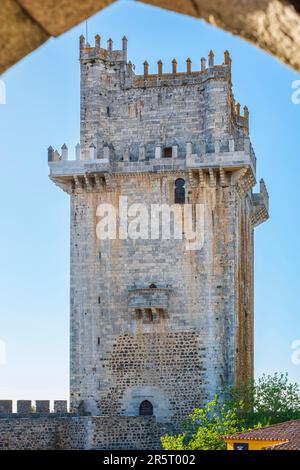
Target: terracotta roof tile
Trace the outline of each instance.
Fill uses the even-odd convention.
[[[273,425],[251,430],[239,432],[231,435],[224,436],[224,439],[239,440],[262,440],[275,441],[282,440],[287,442],[280,444],[274,444],[273,446],[269,446],[264,449],[269,450],[300,450],[300,419],[294,420],[276,424]]]

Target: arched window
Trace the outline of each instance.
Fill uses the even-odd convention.
[[[185,202],[185,180],[181,178],[180,178],[175,181],[175,204],[184,204]]]
[[[147,400],[145,400],[141,402],[139,409],[139,415],[142,416],[152,416],[153,414],[153,406],[151,402]]]

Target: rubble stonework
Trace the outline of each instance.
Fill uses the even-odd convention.
[[[167,432],[169,428],[159,425],[153,416],[142,417],[78,416],[57,416],[53,414],[36,416],[32,415],[21,418],[18,414],[0,418],[0,450],[22,450],[26,449],[31,450],[101,450],[110,449],[114,450],[121,449],[160,449],[160,436]]]

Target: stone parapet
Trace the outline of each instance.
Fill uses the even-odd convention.
[[[0,400],[0,414],[3,414],[12,413],[12,407],[13,403],[12,400]]]
[[[66,400],[54,400],[54,413],[67,413],[68,411],[68,405]]]
[[[13,412],[13,400],[0,400],[0,413],[1,417],[6,416],[14,417],[25,416],[39,416],[42,414],[51,416],[56,413],[68,415],[68,405],[67,400],[54,400],[54,412],[50,412],[50,400],[36,400],[34,403],[30,400],[17,400],[17,412]]]
[[[17,403],[17,413],[25,414],[33,412],[32,411],[32,405],[31,400],[18,400]]]
[[[50,401],[48,400],[36,400],[35,404],[36,408],[36,412],[39,413],[47,414],[50,413]]]
[[[230,139],[226,141],[202,142],[198,145],[188,142],[186,143],[184,156],[179,158],[177,145],[172,147],[170,157],[163,157],[164,148],[160,145],[153,145],[153,154],[151,159],[138,158],[144,155],[141,151],[136,160],[131,161],[120,156],[116,158],[105,158],[85,160],[79,160],[53,159],[49,161],[49,175],[52,180],[65,191],[71,193],[77,190],[102,190],[106,188],[113,191],[115,184],[114,178],[119,175],[180,172],[203,173],[198,178],[202,184],[205,180],[204,175],[210,173],[210,185],[215,178],[211,179],[211,172],[221,169],[223,177],[222,184],[227,180],[225,173],[234,172],[246,167],[252,173],[253,184],[255,184],[256,166],[256,158],[249,139],[246,137],[242,140]],[[199,148],[199,153],[194,153],[195,148]],[[51,148],[54,156],[58,153]]]

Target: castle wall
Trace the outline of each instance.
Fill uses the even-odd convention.
[[[4,450],[41,449],[52,449],[56,447],[58,433],[57,432],[57,419],[51,419],[47,416],[35,418],[27,418],[10,415],[5,418],[0,418],[0,450]]]
[[[127,449],[152,450],[161,449],[160,437],[168,431],[166,427],[158,425],[154,417],[115,417],[101,416],[97,417],[83,416],[67,416],[63,417],[50,414],[46,416],[39,416],[29,415],[25,417],[11,414],[0,418],[0,450],[86,450],[95,449],[102,450]]]

